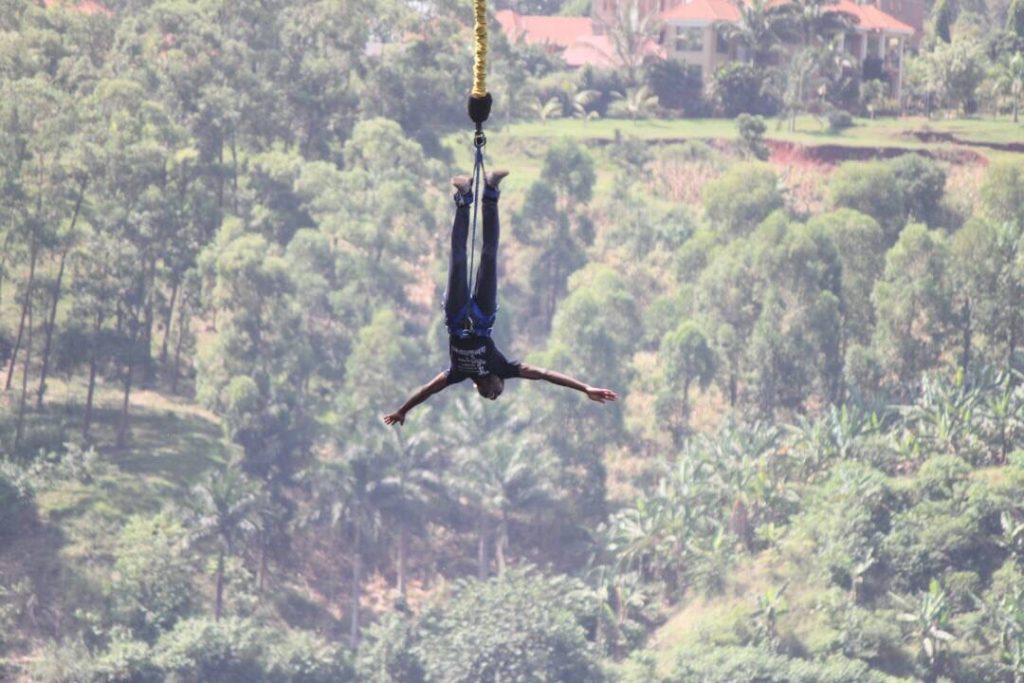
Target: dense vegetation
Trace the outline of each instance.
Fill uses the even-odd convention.
[[[447,362],[439,306],[447,259],[448,175],[465,170],[464,82],[469,77],[468,6],[362,0],[181,0],[42,8],[26,0],[0,0],[0,358],[5,364],[0,429],[0,678],[49,683],[183,681],[623,681],[706,682],[1024,681],[1024,162],[1007,155],[982,168],[915,155],[807,169],[769,164],[763,120],[741,116],[739,143],[648,144],[624,134],[593,144],[516,138],[514,125],[492,134],[495,162],[513,166],[505,195],[499,343],[515,355],[619,390],[624,400],[602,407],[575,393],[520,382],[495,404],[453,388],[415,411],[400,430],[379,419]],[[548,55],[498,38],[490,87],[507,101],[548,105],[495,110],[495,125],[560,111],[634,119],[667,111],[650,92],[672,82],[671,66],[568,74]],[[927,40],[920,60],[957,48],[966,10]],[[537,12],[573,8],[538,1]]]

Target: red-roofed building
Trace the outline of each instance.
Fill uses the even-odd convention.
[[[569,67],[593,66],[601,68],[614,68],[622,65],[609,37],[588,17],[572,17],[521,15],[511,10],[501,10],[495,14],[506,35],[511,42],[522,41],[529,45],[540,45],[553,54],[559,54]],[[665,58],[666,52],[653,41],[644,47],[645,53],[653,57]]]
[[[112,14],[108,8],[95,0],[81,0],[77,2],[66,0],[40,0],[40,4],[48,9],[52,7],[60,5],[69,6],[75,11],[86,15],[103,14],[108,16]]]
[[[659,45],[651,44],[645,47],[645,55],[661,58],[673,58],[686,64],[708,84],[708,76],[724,64],[744,59],[743,50],[724,37],[719,29],[721,25],[740,21],[739,0],[637,0],[640,12],[654,12],[663,27]],[[614,25],[621,0],[592,0],[592,18],[527,16],[508,10],[497,12],[498,19],[510,40],[543,45],[552,53],[561,55],[568,66],[614,67],[621,64],[609,36],[609,27]],[[902,58],[905,44],[915,36],[916,28],[870,4],[860,4],[852,0],[839,0],[830,10],[847,14],[854,20],[851,29],[832,37],[858,64],[866,78],[881,78],[887,81],[894,96],[898,96],[902,82]],[[891,3],[905,0],[878,0]]]

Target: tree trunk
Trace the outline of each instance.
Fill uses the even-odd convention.
[[[219,621],[221,617],[223,608],[224,573],[225,567],[225,553],[221,549],[218,554],[216,577],[215,615],[214,613],[215,621]]]
[[[93,337],[90,358],[89,376],[83,424],[82,435],[83,441],[87,441],[91,424],[93,403],[98,365],[98,340],[102,325],[103,318],[102,313],[97,313],[94,325]]]
[[[39,384],[37,392],[36,409],[38,410],[42,408],[46,385],[53,334],[55,327],[57,311],[61,294],[62,281],[65,269],[68,250],[66,248],[61,255],[58,274],[55,284],[49,318],[46,329]]]
[[[133,319],[130,323],[132,328],[131,342],[129,347],[127,363],[124,379],[124,388],[122,406],[116,442],[116,446],[120,448],[125,446],[127,441],[130,395],[134,371],[136,351],[139,333],[139,322]]]
[[[480,510],[478,522],[478,549],[477,553],[478,571],[478,579],[485,580],[488,576],[487,545],[487,524],[485,515]]]
[[[36,409],[41,410],[46,387],[45,383],[48,371],[53,332],[55,328],[56,316],[61,293],[62,281],[65,270],[66,261],[70,245],[62,251],[60,261],[59,270],[54,289],[53,300],[46,330],[39,386],[36,404]],[[80,186],[69,230],[72,235],[68,238],[73,240],[73,233],[76,227],[84,197],[86,182],[82,181]]]
[[[154,306],[154,297],[156,289],[156,258],[154,257],[150,263],[146,280],[149,293],[145,295],[143,310],[143,323],[141,331],[141,347],[145,349],[143,384],[148,387],[154,382],[154,367],[152,361],[152,349],[153,327],[155,321]]]
[[[508,526],[507,517],[503,511],[499,525],[498,533],[495,545],[495,556],[498,576],[500,577],[504,575],[506,567],[505,551],[508,543]]]
[[[178,390],[178,383],[180,375],[180,363],[182,346],[189,322],[187,317],[188,307],[183,296],[183,300],[179,307],[178,322],[178,336],[176,341],[171,390],[172,394],[176,394]]]
[[[162,366],[166,364],[168,355],[169,341],[172,329],[174,309],[176,303],[179,287],[179,278],[176,276],[173,282],[170,300],[164,322],[164,334],[161,347],[160,362]]]
[[[222,139],[218,139],[218,156],[217,179],[217,187],[218,209],[223,213],[224,203],[224,145]]]
[[[407,594],[407,555],[408,535],[405,525],[399,526],[397,568],[397,587],[399,595],[404,599]]]
[[[960,361],[960,367],[966,373],[970,363],[972,351],[972,309],[969,301],[965,301],[961,310],[963,328],[962,335],[962,351]]]
[[[20,444],[23,435],[24,427],[24,419],[27,400],[28,380],[31,358],[33,338],[33,309],[30,297],[27,312],[27,324],[28,330],[23,369],[22,383],[19,402],[19,406],[14,445],[15,451]]]
[[[232,163],[232,208],[235,215],[239,214],[238,205],[238,165],[237,146],[236,133],[232,129],[230,147]]]
[[[354,555],[352,561],[350,599],[350,646],[353,650],[358,646],[359,638],[359,617],[361,590],[361,568],[362,560],[360,543],[362,538],[358,526],[355,531],[353,547],[354,547]]]
[[[31,306],[30,301],[34,284],[34,280],[38,251],[36,243],[35,231],[33,231],[32,241],[30,249],[30,268],[24,296],[18,330],[14,347],[12,350],[5,386],[5,391],[10,390],[17,357],[23,336],[27,310]]]
[[[269,543],[269,535],[265,530],[261,530],[259,536],[259,557],[257,579],[257,594],[262,595],[264,590],[268,564],[267,555],[267,547]]]
[[[12,238],[12,233],[10,230],[6,235],[2,249],[0,249],[0,253],[4,257],[0,259],[0,304],[2,304],[2,295],[3,287],[6,277],[7,252]]]

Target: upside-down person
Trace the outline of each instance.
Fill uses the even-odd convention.
[[[498,213],[499,183],[509,173],[501,169],[486,174],[482,200],[483,240],[481,259],[474,292],[470,297],[467,261],[467,245],[471,205],[473,200],[471,177],[457,176],[451,180],[455,190],[456,213],[452,230],[449,276],[444,307],[449,338],[450,367],[420,388],[396,411],[384,417],[386,424],[403,424],[408,412],[431,396],[454,384],[471,379],[481,397],[494,400],[503,393],[505,379],[516,378],[546,381],[583,392],[592,400],[601,403],[618,399],[616,393],[609,389],[593,387],[566,375],[527,364],[508,361],[490,337],[497,310],[497,258],[500,230]]]

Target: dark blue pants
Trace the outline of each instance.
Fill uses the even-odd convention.
[[[488,334],[493,324],[497,308],[497,256],[499,244],[500,230],[496,193],[489,188],[482,201],[483,244],[475,288],[470,297],[467,246],[472,210],[472,205],[458,205],[451,233],[451,246],[449,276],[444,306],[447,326],[451,334],[460,334],[470,323],[475,334]]]

